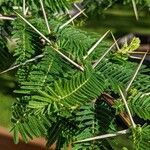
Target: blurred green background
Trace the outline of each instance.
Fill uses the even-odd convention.
[[[95,32],[102,34],[107,30],[111,30],[114,34],[116,37],[120,37],[130,33],[137,33],[141,34],[150,35],[150,11],[143,11],[144,9],[138,11],[139,19],[138,21],[136,20],[134,12],[132,8],[129,8],[126,6],[115,5],[115,6],[104,11],[102,15],[100,15],[97,17],[90,18],[90,20],[87,20],[86,24],[82,28],[88,31]]]
[[[13,96],[13,90],[15,86],[15,77],[13,75],[5,74],[4,75],[0,75],[0,126],[2,126],[10,128],[11,124],[11,120],[10,122],[11,116],[11,107],[15,99]]]

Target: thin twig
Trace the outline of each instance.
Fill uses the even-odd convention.
[[[135,72],[132,78],[127,86],[126,91],[127,92],[131,86],[137,75],[143,63],[143,62],[145,59],[148,52],[148,50],[143,57]]]
[[[38,59],[43,57],[45,55],[42,54],[40,55],[39,55],[33,58],[28,60],[23,63],[12,66],[12,67],[1,72],[0,71],[0,75],[12,70],[13,70],[21,66],[27,65],[26,64],[34,61]]]
[[[139,18],[137,8],[135,1],[136,0],[132,0],[132,3],[135,15],[137,21]]]
[[[81,8],[78,7],[78,4],[77,6],[75,2],[74,5],[79,11],[82,11]],[[84,16],[89,17],[84,13],[86,12],[82,12]]]
[[[120,49],[118,43],[113,33],[111,32],[112,37],[116,45],[118,52]]]
[[[115,43],[113,43],[109,49],[100,57],[100,59],[93,64],[93,68],[95,68],[102,60],[111,50],[115,45]]]
[[[48,30],[49,35],[51,32],[48,21],[46,13],[44,8],[43,1],[44,0],[40,0],[40,2],[42,10],[44,17],[47,28]]]
[[[78,13],[65,23],[58,28],[61,29],[62,29],[70,23],[81,14],[85,11],[85,9],[83,10]]]
[[[73,142],[76,144],[77,143],[90,142],[88,141],[98,140],[102,139],[109,138],[117,136],[126,134],[130,132],[130,130],[128,129],[124,130],[122,130],[115,133],[112,133],[98,136],[90,138],[89,138],[82,140],[77,141]]]
[[[107,35],[110,31],[111,30],[108,30],[95,44],[91,47],[89,51],[88,51],[86,56],[84,56],[84,59],[86,59],[95,49],[100,43]]]
[[[132,124],[133,128],[136,128],[136,124],[135,124],[133,119],[129,108],[127,102],[123,93],[121,89],[119,87],[119,91],[121,96],[126,108],[128,114]]]
[[[64,58],[72,64],[82,71],[84,71],[84,68],[72,60],[57,49],[52,46],[50,46],[51,48]],[[49,43],[52,44],[50,40],[38,30],[29,22],[23,17],[19,14],[20,13],[14,12],[24,21],[34,30],[42,37]]]

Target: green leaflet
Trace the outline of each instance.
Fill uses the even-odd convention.
[[[68,8],[69,10],[70,4],[68,0],[59,0],[61,1],[53,0],[44,0],[43,2],[45,6],[48,11],[48,12],[52,13],[56,13],[56,12],[58,13],[63,11],[64,13]],[[9,10],[9,11],[13,9],[11,8],[14,6],[22,6],[22,1],[16,0],[11,0],[11,3],[10,0],[1,0],[0,2],[0,6],[1,6],[3,11],[6,12]],[[32,1],[27,1],[26,4],[27,5],[29,6],[29,9],[37,13],[38,13],[40,8],[41,8],[40,3],[39,1],[35,0],[30,0]]]
[[[13,34],[12,39],[16,39],[16,48],[14,52],[14,57],[16,57],[16,62],[14,63],[19,64],[24,63],[26,61],[32,58],[36,55],[37,51],[41,52],[40,51],[40,45],[38,41],[39,36],[34,32],[32,31],[30,27],[25,24],[25,23],[18,19],[12,23],[13,27],[12,36]],[[18,78],[18,82],[22,83],[23,82],[27,80],[30,71],[30,67],[34,64],[30,64],[22,66],[18,69],[17,74]]]
[[[95,34],[91,36],[86,33],[86,32],[76,28],[69,25],[62,29],[59,29],[59,28],[63,23],[59,21],[55,20],[51,20],[50,22],[50,26],[53,28],[55,35],[57,38],[57,43],[59,47],[63,50],[63,52],[67,54],[67,56],[76,61],[82,64],[83,58],[87,53],[87,52],[95,43],[98,39],[99,35]],[[95,53],[93,53],[94,57],[100,56],[108,48],[109,44],[105,42],[100,43],[95,49]],[[91,58],[90,56],[89,58]]]
[[[13,128],[13,131],[14,143],[17,144],[19,143],[19,134],[18,127],[17,126]]]
[[[80,108],[76,113],[76,118],[75,116],[78,126],[79,130],[74,136],[74,141],[76,141],[84,139],[91,137],[97,136],[97,135],[105,133],[109,128],[110,122],[114,119],[114,115],[110,115],[111,110],[109,109],[107,105],[106,105],[100,100],[96,100],[98,101],[88,103],[80,107]],[[97,140],[93,142],[93,141],[90,142],[73,144],[73,148],[74,150],[83,149],[87,149],[90,147],[91,150],[99,149],[103,149],[104,147],[108,149],[111,149],[107,140]]]
[[[145,74],[142,74],[142,73],[138,75],[134,82],[132,87],[136,87],[139,91],[145,93],[149,93],[150,91],[150,76]],[[149,72],[146,73],[149,74],[150,70],[148,67]]]
[[[82,104],[92,100],[96,98],[103,92],[105,88],[104,84],[104,80],[102,76],[100,75],[98,75],[91,70],[88,70],[88,69],[83,72],[85,73],[78,73],[70,80],[63,81],[59,82],[57,82],[54,84],[54,88],[49,87],[49,89],[48,93],[42,92],[41,91],[38,95],[32,96],[33,101],[34,100],[52,103],[56,102],[57,105],[61,107],[65,107],[68,109],[75,109]]]
[[[123,86],[123,87],[127,85],[128,81],[131,79],[133,72],[134,68],[135,70],[135,65],[131,64],[133,65],[126,63],[125,65],[117,64],[114,63],[108,60],[105,60],[101,62],[97,67],[97,71],[101,73],[99,74],[103,74],[103,75],[108,82],[108,86],[110,86],[111,90],[117,93],[118,91],[118,85]]]
[[[128,54],[133,51],[139,48],[140,44],[140,40],[141,39],[137,38],[134,37],[129,45],[126,43],[125,43],[121,49],[116,53],[120,54],[118,53],[124,54]]]
[[[134,94],[129,97],[128,101],[130,108],[133,112],[133,113],[137,114],[140,118],[142,118],[146,120],[150,120],[150,96],[148,95],[144,95],[147,93],[143,94],[145,93],[139,93],[141,92]]]
[[[21,120],[17,121],[17,123],[15,123],[12,129],[14,133],[14,142],[17,144],[19,141],[19,133],[20,133],[22,137],[25,142],[28,142],[29,138],[32,139],[35,137],[38,137],[46,135],[47,129],[47,127],[50,127],[51,125],[50,119],[49,121],[46,117],[47,116],[41,115],[37,115],[39,116],[28,116],[27,118],[27,116]]]
[[[23,82],[21,82],[21,86],[19,90],[15,90],[15,93],[26,95],[24,94],[31,94],[33,92],[39,90],[37,89],[42,89],[46,87],[48,85],[53,84],[54,79],[57,79],[60,75],[62,71],[61,65],[59,65],[60,61],[53,52],[51,48],[47,47],[44,48],[45,54],[43,58],[42,58],[40,62],[32,66],[27,78],[27,80]],[[54,76],[55,74],[55,78]]]
[[[114,59],[126,60],[130,54],[130,53],[134,51],[140,47],[140,39],[135,37],[134,37],[130,43],[129,45],[127,42],[126,42],[121,49],[120,49],[115,53],[115,57],[117,57]]]
[[[56,142],[56,146],[57,148],[55,149],[61,150],[59,149],[63,148],[65,149],[71,141],[73,136],[74,136],[75,132],[77,132],[78,129],[77,124],[72,117],[65,119],[67,118],[62,117],[58,117],[56,121],[52,126],[53,127],[49,128],[47,138],[46,136],[47,140],[47,147],[49,147],[55,142]]]
[[[134,135],[132,135],[134,146],[133,148],[136,150],[146,150],[150,148],[150,139],[149,135],[150,131],[150,125],[146,125],[146,124],[141,127],[140,125],[136,125],[138,126],[134,129],[132,129],[132,134]]]
[[[64,13],[68,8],[69,10],[68,6],[69,8],[70,4],[68,1],[69,0],[60,0],[59,2],[56,0],[47,0],[46,2],[45,0],[45,5],[49,10],[50,8],[51,12],[59,12],[63,11]]]
[[[12,35],[13,33],[12,39],[15,39],[17,44],[16,47],[15,51],[14,56],[18,58],[17,59],[16,63],[20,63],[29,59],[33,56],[34,56],[36,46],[35,48],[33,44],[31,43],[36,41],[33,41],[37,39],[36,34],[34,34],[26,24],[18,19],[14,22],[13,23],[13,30],[14,28]]]

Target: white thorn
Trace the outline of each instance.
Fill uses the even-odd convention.
[[[119,131],[115,133],[112,133],[98,136],[90,138],[89,138],[82,140],[76,141],[73,143],[80,143],[87,142],[91,141],[104,139],[113,137],[125,134],[129,133],[130,130],[128,129],[120,131]]]
[[[75,2],[74,5],[80,12],[82,11],[81,8],[78,7],[78,4],[77,6]],[[83,11],[82,13],[84,16],[88,17]]]
[[[81,14],[85,11],[85,9],[83,10],[78,13],[65,23],[58,28],[61,29],[62,29],[70,23]]]
[[[71,16],[68,9],[66,9],[69,16],[69,18],[73,17]],[[74,25],[74,21],[72,19],[72,25]]]
[[[25,13],[26,15],[29,9],[29,7],[27,7],[25,11]]]
[[[129,108],[127,102],[123,93],[121,89],[119,87],[119,91],[121,96],[126,108],[128,114],[133,127],[134,128],[136,128],[136,124],[135,124],[133,119]]]
[[[118,52],[120,49],[118,43],[113,33],[111,32],[112,37],[116,45]]]
[[[24,17],[26,15],[25,11],[26,13],[26,0],[23,0],[23,8],[22,6],[23,12]]]
[[[3,16],[0,16],[0,20],[11,20],[12,21],[16,19],[12,17]]]
[[[91,47],[89,51],[88,51],[86,56],[84,56],[84,59],[86,59],[95,49],[100,43],[107,35],[110,31],[111,30],[108,30],[95,44]]]
[[[0,75],[12,70],[13,70],[21,66],[27,65],[26,64],[34,61],[38,59],[43,57],[45,55],[42,54],[40,55],[39,55],[33,58],[28,60],[23,63],[16,65],[12,66],[12,67],[5,70],[1,72],[0,71]]]
[[[49,35],[51,33],[48,21],[46,13],[44,8],[43,1],[44,0],[40,0],[40,2],[42,10],[44,17],[45,21],[48,31]]]
[[[72,60],[57,49],[52,46],[49,46],[64,58],[78,68],[82,71],[84,71],[84,68]],[[24,21],[33,29],[40,35],[42,36],[40,37],[43,37],[48,43],[52,44],[50,40],[46,37],[39,31],[29,22],[23,17],[19,14],[16,12],[17,15]]]
[[[132,0],[133,7],[136,19],[136,20],[140,20],[139,19],[137,8],[135,1],[136,0]]]
[[[93,64],[93,68],[95,68],[102,60],[111,50],[115,45],[115,43],[113,43],[109,49],[100,57],[100,59]]]
[[[42,37],[49,43],[51,44],[51,41],[44,35],[38,30],[29,22],[23,17],[19,14],[20,13],[14,12],[24,21],[34,30]]]
[[[141,67],[146,56],[148,52],[148,50],[143,57],[135,72],[132,78],[127,86],[126,91],[127,92],[131,86],[137,75]]]

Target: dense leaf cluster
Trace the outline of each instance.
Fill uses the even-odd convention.
[[[88,55],[88,50],[95,44],[99,37],[97,35],[89,34],[70,25],[60,28],[60,27],[64,22],[57,19],[49,18],[49,24],[51,29],[51,33],[47,34],[44,20],[40,12],[40,4],[37,4],[37,1],[28,1],[27,5],[32,13],[24,17],[47,37],[51,43],[47,43],[42,37],[23,21],[18,17],[14,20],[10,26],[12,28],[10,36],[17,43],[13,52],[17,64],[23,64],[18,68],[16,76],[18,81],[18,87],[15,91],[16,95],[16,101],[13,107],[13,116],[12,116],[14,139],[15,143],[19,142],[18,136],[19,132],[22,136],[25,142],[27,142],[31,139],[42,136],[47,139],[47,146],[51,146],[55,142],[58,150],[62,147],[66,148],[70,143],[75,150],[85,149],[112,149],[112,147],[107,140],[94,141],[81,144],[76,144],[73,142],[87,138],[117,131],[118,125],[116,121],[115,109],[111,107],[101,98],[102,94],[106,92],[115,97],[120,98],[118,86],[123,89],[128,104],[131,110],[133,115],[145,120],[145,124],[150,118],[150,108],[149,87],[150,76],[148,74],[150,69],[143,65],[138,75],[129,90],[129,92],[125,92],[125,90],[135,71],[138,65],[138,64],[129,62],[126,60],[128,55],[118,58],[118,52],[114,51],[105,56],[95,68],[93,68],[93,64],[103,57],[103,56],[111,44],[107,42],[101,42],[91,54],[84,60],[85,56]],[[136,149],[150,149],[149,136],[150,129],[148,125],[140,126],[133,130],[132,131],[133,141],[134,145],[139,145],[134,148]],[[52,12],[59,12],[66,11],[71,3],[66,0],[56,1],[48,0],[44,2],[47,9]],[[53,49],[56,49],[85,69],[82,71],[61,56]],[[43,55],[44,56],[29,63],[23,63],[39,55]],[[13,1],[13,5],[22,6],[22,1]],[[0,42],[5,46],[5,41],[2,37]],[[91,1],[86,1],[87,5]],[[3,1],[2,5],[7,1]],[[94,2],[99,3],[99,1]]]

